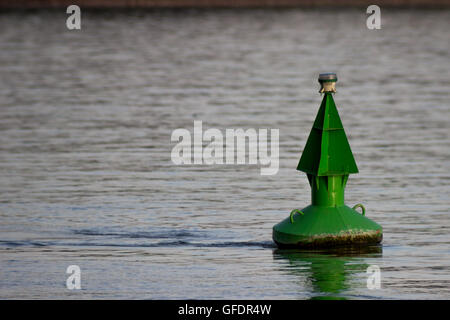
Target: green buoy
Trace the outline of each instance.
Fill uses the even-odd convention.
[[[295,208],[288,217],[273,227],[273,240],[280,247],[331,247],[343,245],[362,245],[379,243],[382,239],[382,227],[365,216],[365,209],[362,204],[358,204],[351,208],[344,204],[344,191],[349,174],[359,173],[332,95],[335,91],[335,85],[337,78],[335,73],[319,74],[320,91],[324,96],[305,147],[296,170],[306,172],[311,189],[312,204],[301,210]],[[356,208],[361,208],[362,213],[356,212]]]

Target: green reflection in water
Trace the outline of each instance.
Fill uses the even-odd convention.
[[[382,245],[377,246],[359,247],[350,247],[322,250],[286,250],[278,249],[273,251],[274,260],[287,260],[289,264],[287,268],[288,272],[296,276],[296,280],[301,288],[310,287],[312,288],[313,295],[310,299],[346,299],[343,293],[352,287],[352,279],[356,278],[357,274],[365,273],[367,268],[370,264],[366,263],[367,258],[377,258],[382,257]],[[366,283],[357,283],[360,286]],[[283,270],[286,270],[284,266]]]

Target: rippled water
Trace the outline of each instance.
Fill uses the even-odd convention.
[[[450,299],[449,200],[450,183],[449,102],[449,11],[395,11],[382,9],[382,30],[367,30],[365,10],[262,10],[82,12],[82,31],[68,31],[65,26],[66,12],[10,12],[0,14],[0,298],[146,298],[306,299],[319,297],[377,299]],[[310,189],[305,175],[295,170],[320,102],[316,75],[325,71],[336,71],[339,78],[335,99],[360,172],[348,179],[346,204],[364,203],[367,216],[384,226],[383,246],[362,251],[306,252],[276,250],[271,239],[271,228],[293,210],[310,204]],[[280,128],[280,169],[277,175],[261,176],[259,165],[205,165],[175,166],[171,160],[171,132],[178,127],[193,130],[193,120],[202,120],[205,128]],[[66,289],[66,267],[73,264],[81,266],[81,291]],[[381,290],[367,290],[367,266],[378,265],[381,270]]]

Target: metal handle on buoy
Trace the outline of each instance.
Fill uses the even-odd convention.
[[[351,209],[356,210],[356,208],[360,207],[362,210],[362,215],[365,216],[365,207],[361,204],[357,204]]]
[[[293,225],[294,221],[293,216],[295,213],[300,213],[298,214],[304,215],[304,214],[301,210],[297,209],[295,209],[291,211],[290,216],[290,221]]]

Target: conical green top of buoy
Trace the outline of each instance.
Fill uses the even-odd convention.
[[[355,161],[333,98],[332,94],[336,92],[335,85],[338,77],[333,73],[319,74],[320,91],[324,96],[305,147],[298,165],[296,169],[306,173],[311,189],[311,205],[301,210],[297,209],[292,210],[290,216],[273,227],[273,238],[279,247],[328,247],[349,244],[354,245],[379,243],[382,239],[382,227],[365,216],[365,209],[362,204],[358,204],[351,208],[344,204],[344,191],[349,174],[358,173],[358,169]],[[356,212],[357,207],[362,209],[362,214]]]
[[[324,176],[344,174],[358,173],[358,169],[356,164],[334,101],[331,93],[325,93],[322,102],[311,131],[297,168],[300,171],[317,176]]]

